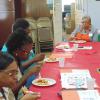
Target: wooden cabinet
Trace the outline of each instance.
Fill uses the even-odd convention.
[[[4,43],[7,39],[9,35],[10,33],[11,35],[12,29],[12,25],[15,19],[15,13],[14,4],[14,0],[0,0],[0,49]]]
[[[47,5],[46,0],[25,0],[21,3],[23,6],[23,8],[21,9],[23,9],[21,13],[22,13],[23,17],[33,17],[34,19],[38,19],[40,17],[50,17],[51,15],[50,16],[50,11]]]

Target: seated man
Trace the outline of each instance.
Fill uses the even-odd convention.
[[[80,40],[91,41],[95,41],[98,39],[96,38],[97,30],[92,26],[91,22],[91,18],[88,16],[84,16],[82,19],[82,21],[80,25],[73,31],[70,38],[68,39],[71,40]]]

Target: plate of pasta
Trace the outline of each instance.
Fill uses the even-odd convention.
[[[38,86],[44,87],[45,86],[51,86],[57,83],[56,82],[54,79],[48,78],[39,78],[32,81],[32,83],[33,85]]]

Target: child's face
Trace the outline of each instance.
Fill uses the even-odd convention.
[[[30,43],[31,44],[27,43],[29,44],[25,44],[21,49],[16,51],[17,57],[21,60],[27,60],[28,58],[28,56],[30,52],[32,49],[32,44]]]

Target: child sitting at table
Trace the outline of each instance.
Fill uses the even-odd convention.
[[[10,54],[6,53],[0,52],[0,100],[19,100],[18,98],[14,96],[13,92],[11,90],[12,88],[17,86],[17,80],[18,66],[15,60]],[[38,94],[31,95],[33,94],[27,94],[23,96],[20,100],[36,100],[41,96],[37,93]]]
[[[30,25],[28,21],[23,18],[18,18],[13,25],[12,28],[13,33],[16,33],[13,31],[15,31],[20,28],[24,30],[26,32],[24,32],[28,37],[30,33],[31,33],[32,29],[30,29]],[[29,58],[29,60],[32,55],[32,58],[37,59],[35,60],[40,61],[44,59],[45,55],[46,54],[42,53],[35,55],[32,49],[31,49]],[[7,52],[7,48],[8,49],[6,45],[6,43],[5,43],[1,51],[6,52]],[[27,61],[26,60],[25,65],[29,63],[29,61]],[[23,62],[23,64],[24,64],[24,63]]]
[[[27,66],[34,66],[35,65],[35,62],[42,61],[44,58],[45,57],[45,54],[44,53],[41,53],[36,55],[34,54],[32,47],[31,47],[31,49],[30,49],[30,53],[28,54],[28,57],[27,60],[25,60],[21,62],[22,63],[22,66],[26,66],[27,67]],[[16,20],[15,23],[13,24],[13,35],[17,29],[18,30],[20,28],[21,29],[22,28],[22,30],[24,30],[22,31],[26,36],[29,36],[30,32],[32,31],[32,29],[30,29],[30,25],[29,25],[28,21],[25,20],[26,19],[20,18]],[[6,43],[4,45],[2,49],[3,52],[7,52],[7,49],[9,49],[7,48]],[[31,82],[28,82],[26,86],[29,87],[29,85],[31,84]],[[24,73],[24,69],[21,70],[23,74]],[[31,46],[32,46],[32,44],[33,42],[31,42]],[[18,44],[18,41],[17,41]],[[24,31],[24,32],[23,31]],[[21,33],[21,32],[20,32]],[[15,38],[16,39],[16,38]],[[28,48],[28,47],[27,47]]]
[[[40,64],[34,65],[33,66],[34,62],[37,62],[37,58],[32,58],[33,57],[29,58],[30,52],[30,51],[32,48],[32,41],[31,37],[30,37],[26,35],[25,36],[26,32],[22,29],[19,29],[17,30],[12,34],[11,35],[8,39],[6,43],[6,45],[8,49],[8,53],[9,53],[14,56],[16,60],[18,63],[20,69],[23,75],[19,82],[19,84],[15,90],[15,92],[19,90],[21,86],[25,84],[28,88],[32,83],[32,80],[35,79],[41,69],[41,65]],[[24,63],[23,65],[24,60],[25,61],[28,60],[29,60],[29,63],[27,64]],[[38,58],[39,59],[41,60],[41,58]]]

